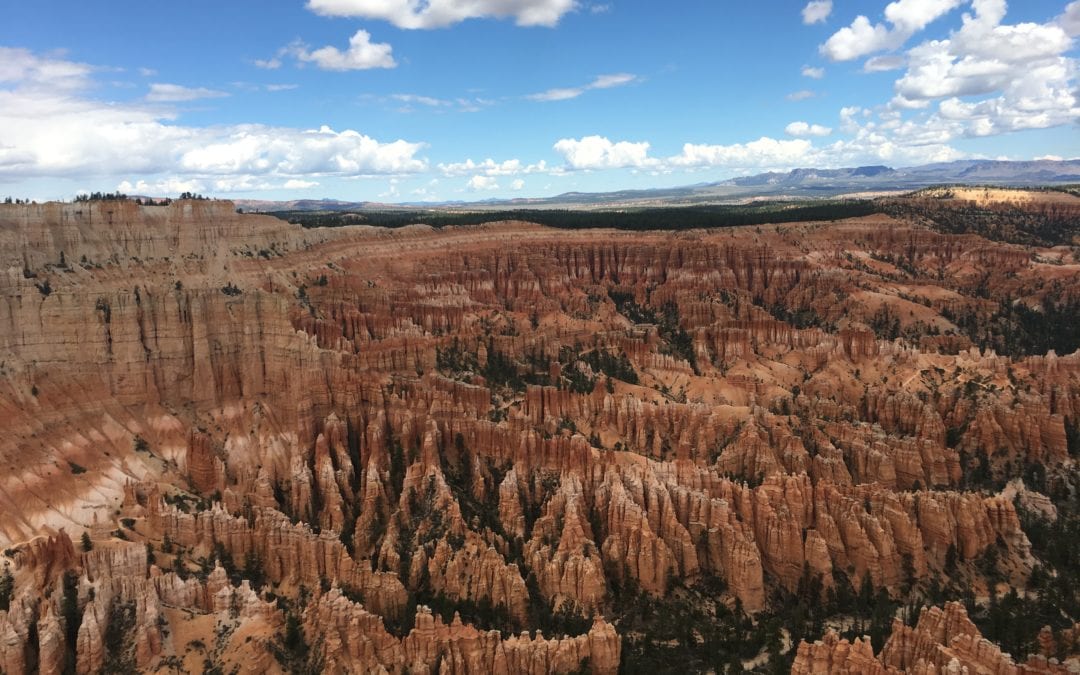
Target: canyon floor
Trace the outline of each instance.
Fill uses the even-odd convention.
[[[229,201],[185,200],[154,207],[123,200],[0,206],[0,673],[536,673],[559,672],[1035,673],[1080,671],[1080,280],[1080,197],[995,191],[893,199],[883,213],[845,220],[682,231],[560,230],[517,221],[463,227],[303,228],[269,216],[239,214]]]

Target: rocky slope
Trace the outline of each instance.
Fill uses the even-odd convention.
[[[1030,510],[1055,506],[1046,495],[1072,491],[1080,399],[1080,354],[980,351],[987,334],[1011,346],[1000,312],[1004,302],[1050,306],[1077,298],[1080,266],[1071,249],[1036,249],[937,232],[887,217],[705,232],[557,231],[517,222],[435,231],[425,227],[306,230],[269,217],[237,214],[229,203],[180,201],[161,208],[122,202],[0,206],[0,416],[0,539],[11,580],[5,611],[0,603],[0,669],[8,673],[106,670],[252,672],[542,672],[634,670],[680,659],[691,671],[759,663],[789,597],[844,597],[865,591],[896,600],[958,574],[984,597],[997,578],[1023,587],[1042,559],[1025,529]],[[795,668],[911,668],[918,659],[941,666],[932,645],[876,657],[866,644],[831,638],[799,649]],[[696,617],[697,634],[653,639],[670,611]],[[728,666],[706,661],[729,650]],[[780,648],[773,665],[796,656]]]
[[[1074,673],[1074,664],[1067,668],[1041,655],[1035,656],[1022,663],[1017,663],[997,646],[982,637],[978,629],[970,620],[962,603],[947,603],[944,609],[937,607],[923,609],[914,626],[908,626],[898,619],[894,621],[891,635],[882,652],[876,657],[868,642],[856,638],[853,643],[841,638],[834,632],[827,633],[823,639],[813,643],[801,642],[791,673],[799,675],[814,673],[945,673]]]

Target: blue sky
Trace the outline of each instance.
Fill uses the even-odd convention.
[[[668,3],[610,0],[305,0],[162,3],[113,0],[107,4],[43,0],[7,6],[0,30],[0,194],[39,199],[69,198],[82,189],[163,195],[192,190],[217,196],[272,199],[328,197],[392,202],[546,196],[567,192],[682,185],[771,170],[877,164],[899,166],[970,157],[1022,159],[1080,156],[1080,81],[1077,74],[1080,1],[1046,0],[854,0],[742,3],[707,0]]]

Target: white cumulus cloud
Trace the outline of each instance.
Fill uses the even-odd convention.
[[[685,143],[680,153],[666,157],[650,157],[648,143],[613,142],[603,137],[588,137],[572,147],[578,153],[567,157],[569,169],[647,168],[653,172],[717,170],[730,174],[746,174],[767,171],[785,171],[801,167],[831,168],[885,163],[899,166],[961,159],[968,155],[948,144],[954,137],[950,130],[936,126],[928,128],[917,122],[890,118],[883,121],[872,118],[872,111],[853,107],[842,110],[843,131],[850,137],[817,146],[810,137],[822,137],[832,132],[827,127],[801,122],[790,124],[787,132],[808,138],[779,139],[764,137],[749,142],[725,144]],[[633,161],[615,158],[613,148],[630,145],[635,147]]]
[[[94,70],[92,66],[59,58],[39,56],[26,49],[0,46],[0,84],[16,84],[23,89],[35,89],[40,88],[51,91],[81,89],[88,85],[90,76]]]
[[[150,182],[143,180],[131,181],[125,180],[118,184],[117,190],[126,194],[156,195],[169,194],[179,194],[185,192],[193,192],[198,193],[206,191],[206,185],[201,181],[189,179],[185,180],[173,177]]]
[[[446,27],[466,20],[483,18],[512,19],[518,26],[555,26],[564,15],[576,8],[577,3],[573,0],[432,0],[424,2],[416,0],[308,0],[307,7],[319,15],[384,20],[401,29],[429,29]]]
[[[1067,56],[1074,43],[1060,19],[1046,24],[1031,23],[1005,24],[1006,4],[1003,0],[973,0],[973,13],[964,15],[961,27],[951,33],[948,39],[927,41],[908,51],[906,72],[895,84],[896,95],[891,104],[896,109],[928,108],[933,101],[939,101],[936,113],[925,121],[926,127],[948,129],[953,135],[986,136],[1027,129],[1052,127],[1072,123],[1080,118],[1080,95],[1077,90],[1077,59]]]
[[[821,79],[825,76],[825,72],[824,68],[818,67],[812,67],[808,65],[804,65],[801,70],[801,74],[805,77],[813,79]]]
[[[24,50],[0,51],[0,180],[23,180],[35,177],[85,177],[97,180],[107,177],[141,176],[149,185],[166,179],[176,184],[229,187],[244,184],[277,186],[290,179],[311,181],[313,176],[360,176],[415,173],[427,170],[428,162],[419,155],[425,144],[401,140],[383,142],[354,130],[304,129],[256,124],[241,124],[200,127],[176,123],[176,112],[165,103],[106,103],[87,96],[94,86],[91,67],[38,56]]]
[[[878,51],[898,47],[903,41],[897,34],[891,33],[887,27],[881,23],[871,24],[870,20],[865,16],[860,15],[848,26],[841,29],[832,35],[820,49],[821,53],[833,61],[848,61]]]
[[[471,191],[491,191],[499,189],[498,181],[493,177],[481,175],[471,177],[467,184],[467,188]]]
[[[673,165],[681,167],[718,167],[734,169],[786,168],[813,163],[809,161],[814,148],[810,141],[801,139],[791,140],[779,140],[767,137],[763,137],[755,141],[725,145],[716,145],[687,143],[683,147],[682,153],[667,160]]]
[[[1075,0],[1067,5],[1063,13],[1057,18],[1056,23],[1064,29],[1069,36],[1074,37],[1080,36],[1080,0]]]
[[[436,166],[445,176],[456,176],[474,174],[481,174],[487,176],[507,176],[547,172],[547,163],[542,160],[535,164],[526,164],[518,159],[511,159],[500,162],[488,158],[480,162],[475,162],[470,158],[462,162],[450,163],[441,163]]]
[[[387,43],[372,43],[370,34],[364,30],[357,30],[350,39],[348,48],[343,51],[333,46],[326,46],[310,51],[307,46],[299,43],[290,46],[287,51],[300,61],[314,64],[323,70],[339,71],[393,68],[397,65],[392,55],[392,46]]]
[[[801,121],[797,121],[789,124],[785,127],[785,133],[791,136],[798,137],[805,137],[810,136],[821,137],[830,135],[833,129],[817,124],[811,124]]]
[[[563,156],[569,168],[579,170],[623,168],[631,167],[642,168],[656,163],[647,155],[651,145],[647,142],[612,142],[608,138],[596,135],[576,139],[562,139],[555,143],[554,149]]]
[[[848,61],[878,52],[899,48],[912,36],[935,20],[963,4],[965,0],[896,0],[886,6],[884,14],[890,26],[880,23],[873,23],[864,15],[857,16],[850,25],[838,30],[820,48],[821,54],[834,61]]]
[[[404,141],[383,143],[353,130],[336,131],[326,126],[313,131],[255,125],[239,125],[203,134],[200,145],[185,150],[178,157],[179,167],[194,173],[276,173],[282,175],[307,175],[321,173],[348,175],[367,175],[409,173],[426,169],[426,163],[414,157],[423,145]]]
[[[832,12],[833,4],[832,0],[812,0],[802,9],[802,16],[804,24],[811,25],[825,21]]]

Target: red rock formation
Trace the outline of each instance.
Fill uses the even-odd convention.
[[[924,608],[915,627],[909,627],[899,620],[894,621],[892,633],[880,655],[875,657],[868,640],[857,639],[853,642],[840,638],[830,630],[823,639],[814,643],[801,642],[791,672],[800,674],[819,673],[1046,673],[1068,673],[1068,669],[1038,656],[1018,665],[997,646],[983,638],[969,618],[961,603],[952,602],[945,605],[944,610],[938,607]]]
[[[328,668],[347,673],[367,668],[522,672],[619,667],[619,625],[599,620],[585,634],[556,639],[498,634],[419,611],[415,630],[401,640],[386,632],[381,618],[400,623],[416,598],[504,608],[515,626],[529,628],[537,607],[566,608],[609,620],[623,589],[639,588],[661,600],[672,586],[715,576],[727,583],[721,602],[759,611],[774,588],[796,591],[808,572],[827,587],[864,580],[897,595],[909,581],[939,576],[951,548],[965,570],[992,545],[1019,584],[1032,561],[1014,504],[1050,513],[1040,494],[1013,486],[1000,497],[987,488],[1029,462],[1055,473],[1069,467],[1067,430],[1080,418],[1080,354],[1006,358],[972,349],[969,337],[921,335],[919,324],[952,333],[962,311],[982,321],[1000,299],[1026,298],[1051,272],[1065,289],[1079,285],[1070,265],[1035,267],[1028,252],[968,235],[954,238],[884,217],[810,226],[684,233],[557,231],[517,222],[466,228],[305,230],[268,217],[239,215],[225,202],[178,202],[167,208],[98,202],[74,205],[0,206],[0,247],[17,273],[0,279],[0,417],[0,543],[16,563],[16,603],[0,620],[0,669],[24,669],[34,626],[42,672],[62,666],[67,646],[58,603],[60,577],[69,569],[79,577],[78,660],[89,671],[103,664],[106,623],[116,603],[133,603],[135,661],[147,670],[186,653],[176,634],[228,633],[205,658],[274,671],[273,647],[288,618],[256,590],[258,580],[301,612],[306,633],[324,639]],[[800,663],[813,670],[909,667],[900,629],[887,658],[875,659],[864,642],[800,646]],[[949,637],[950,661],[938,663],[934,645],[909,651],[935,667],[998,658],[982,646]],[[906,337],[882,341],[868,327],[881,306],[902,308]],[[65,530],[90,536],[94,550],[80,556]],[[618,373],[598,355],[618,357]],[[989,475],[972,485],[981,461]],[[993,303],[970,290],[977,281]]]
[[[875,659],[869,640],[857,638],[852,642],[841,638],[831,629],[820,641],[809,643],[804,641],[799,644],[797,654],[791,670],[792,675],[805,675],[848,674],[859,673],[869,675],[884,675],[892,671]]]
[[[545,503],[543,512],[532,527],[532,537],[526,545],[524,553],[526,562],[537,579],[540,590],[546,600],[558,609],[569,600],[577,610],[590,614],[601,609],[606,593],[604,573],[600,552],[595,544],[596,534],[592,532],[588,520],[580,483],[576,477],[569,476],[561,484],[558,492]]]
[[[531,638],[526,634],[504,638],[496,631],[479,631],[463,624],[457,616],[448,626],[424,608],[417,610],[415,626],[403,640],[398,640],[386,631],[380,618],[332,590],[321,597],[305,611],[304,631],[321,640],[325,650],[326,672],[341,673],[358,673],[384,669],[388,672],[417,671],[430,672],[439,667],[462,673],[534,673],[565,672],[579,668],[585,661],[595,673],[615,673],[619,661],[620,641],[613,628],[599,618],[587,634],[574,638],[553,639]]]
[[[29,621],[33,619],[30,611],[19,602],[5,611],[0,611],[0,671],[13,674],[26,672],[27,666],[27,652],[29,637]]]

